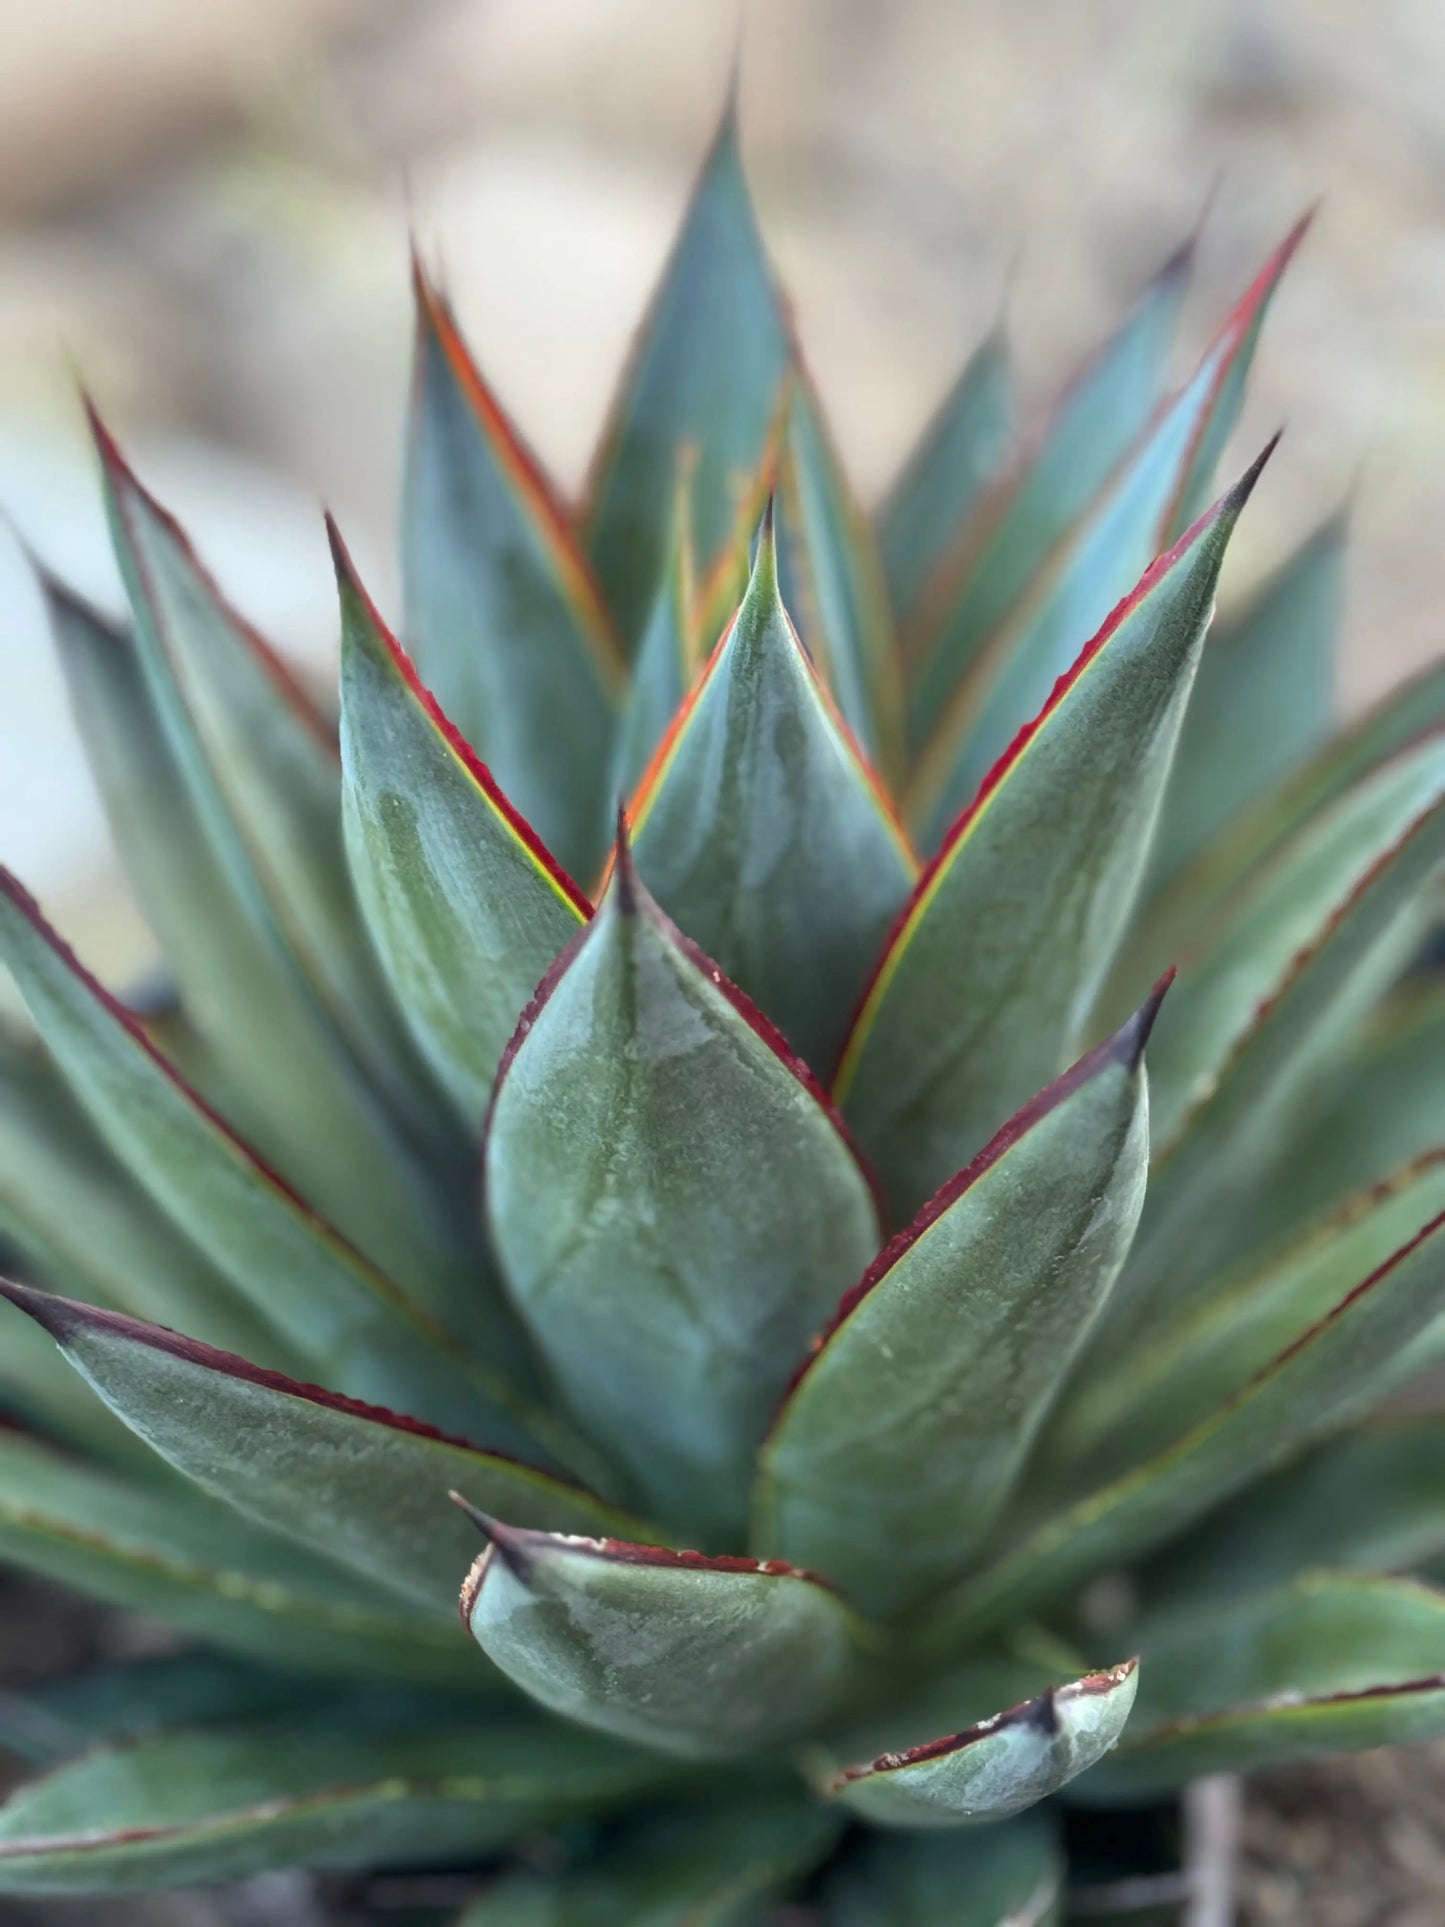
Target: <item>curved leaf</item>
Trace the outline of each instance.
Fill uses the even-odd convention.
[[[590,907],[438,707],[370,602],[335,529],[330,525],[342,605],[342,753],[346,841],[357,891],[383,967],[420,1051],[470,1127],[480,1126],[501,1054],[531,993],[558,952],[590,914]]]
[[[447,713],[564,864],[580,874],[596,864],[604,848],[610,733],[623,665],[600,594],[552,491],[469,356],[449,309],[416,264],[417,337],[402,530],[407,640],[422,676]]]
[[[907,616],[933,571],[981,495],[1003,467],[1011,445],[1013,418],[1009,353],[1001,326],[994,329],[971,355],[897,475],[877,513],[880,552],[893,610],[900,619]]]
[[[148,1614],[198,1638],[268,1663],[331,1674],[437,1682],[484,1694],[497,1686],[469,1660],[444,1617],[404,1608],[362,1580],[260,1529],[171,1480],[160,1490],[74,1463],[37,1443],[0,1430],[0,1558],[123,1609]]]
[[[1066,672],[1083,639],[1095,631],[1154,555],[1167,548],[1197,511],[1199,490],[1208,483],[1216,455],[1237,414],[1243,381],[1270,298],[1305,230],[1303,222],[1286,239],[1227,318],[1191,380],[1161,408],[998,632],[981,649],[923,753],[909,805],[910,817],[933,841],[963,807],[1021,724],[1043,704],[1056,677]]]
[[[1047,1691],[950,1736],[843,1769],[828,1782],[826,1791],[873,1825],[911,1828],[950,1827],[1004,1820],[1036,1804],[1096,1764],[1116,1744],[1133,1704],[1138,1681],[1138,1663],[1134,1660]]]
[[[81,968],[13,877],[0,872],[0,955],[15,975],[45,1041],[98,1131],[166,1213],[210,1254],[239,1294],[301,1354],[319,1360],[347,1391],[378,1394],[443,1422],[488,1423],[500,1443],[518,1442],[518,1427],[497,1409],[488,1417],[485,1373],[455,1357],[394,1285],[356,1253],[202,1103],[148,1040],[141,1026]]]
[[[832,1710],[861,1657],[866,1633],[832,1589],[811,1575],[776,1562],[707,1557],[607,1539],[569,1538],[507,1527],[466,1508],[491,1541],[462,1589],[461,1615],[484,1652],[508,1678],[543,1705],[566,1718],[668,1752],[695,1758],[718,1758],[773,1746],[804,1732]]]
[[[727,1536],[745,1520],[753,1452],[802,1345],[877,1248],[877,1217],[867,1181],[821,1094],[758,1013],[668,922],[638,881],[624,840],[607,897],[578,945],[549,978],[523,1020],[499,1077],[484,1153],[486,1206],[496,1251],[516,1304],[578,1423],[618,1462],[662,1521]]]
[[[871,962],[916,876],[916,863],[884,795],[818,681],[779,596],[772,521],[764,520],[751,581],[733,622],[674,724],[630,811],[637,866],[669,914],[776,1023],[804,1060],[821,1069],[832,1066]]]
[[[1006,1502],[1035,1433],[1128,1250],[1143,1198],[1149,1136],[1141,1057],[1158,1000],[1123,1032],[1099,1047],[1025,1107],[882,1254],[847,1298],[795,1382],[761,1452],[753,1542],[762,1549],[825,1571],[873,1614],[898,1612],[958,1574]]]
[[[909,623],[908,652],[914,667],[909,738],[916,750],[939,720],[960,676],[1032,582],[1055,548],[1136,440],[1158,400],[1192,258],[1192,246],[1171,256],[1119,329],[1079,371],[1023,447],[1009,472],[983,497],[941,557]]]
[[[1015,1618],[1094,1576],[1153,1550],[1327,1430],[1336,1412],[1436,1318],[1445,1263],[1445,1218],[1438,1218],[1358,1285],[1221,1407],[1156,1458],[1028,1529],[978,1574],[965,1579],[932,1606],[919,1636],[926,1646],[951,1653],[961,1641]]]
[[[414,1419],[307,1385],[169,1331],[0,1280],[0,1293],[42,1325],[105,1403],[169,1464],[258,1523],[322,1552],[404,1598],[448,1610],[475,1544],[445,1496],[455,1483],[525,1523],[562,1531],[636,1532],[639,1523],[608,1507],[584,1489],[535,1466],[453,1439]]]
[[[880,961],[844,1051],[834,1091],[880,1170],[896,1212],[906,1214],[973,1155],[1009,1113],[1058,1071],[1078,1036],[1129,916],[1229,534],[1259,472],[1259,462],[1144,579],[1092,641],[957,823],[923,876]]]
[[[624,641],[636,644],[662,571],[678,454],[685,446],[698,450],[693,486],[697,548],[705,566],[728,542],[733,531],[738,476],[754,473],[763,454],[791,350],[786,324],[748,192],[739,147],[735,96],[730,96],[624,376],[587,485],[586,542]]]
[[[1052,1927],[1062,1896],[1064,1867],[1054,1831],[1043,1814],[1033,1813],[962,1837],[948,1834],[882,1834],[863,1838],[826,1885],[826,1918],[834,1927],[934,1927],[946,1920],[950,1927]]]
[[[1202,1774],[1259,1770],[1331,1751],[1416,1742],[1445,1735],[1445,1595],[1407,1581],[1316,1572],[1279,1591],[1239,1605],[1199,1630],[1161,1642],[1148,1657],[1136,1719],[1118,1752],[1079,1796],[1085,1801],[1134,1801],[1159,1796]]]
[[[0,1891],[41,1894],[119,1893],[235,1880],[266,1869],[292,1867],[333,1870],[457,1863],[482,1857],[520,1832],[617,1804],[646,1785],[656,1770],[650,1762],[584,1735],[510,1714],[479,1729],[412,1719],[389,1729],[344,1712],[319,1730],[306,1718],[276,1718],[208,1732],[179,1733],[91,1754],[21,1791],[0,1812]]]

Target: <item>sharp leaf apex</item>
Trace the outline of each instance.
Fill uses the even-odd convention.
[[[1116,1034],[1114,1043],[1118,1057],[1132,1070],[1138,1067],[1165,997],[1176,976],[1176,969],[1171,965],[1154,985],[1136,1012],[1130,1017]]]
[[[617,913],[629,919],[636,915],[640,907],[643,886],[637,872],[632,846],[630,826],[625,803],[618,800],[615,855],[610,896],[615,902]]]
[[[0,1275],[0,1297],[30,1317],[58,1342],[63,1342],[79,1321],[78,1316],[81,1309],[68,1300]]]
[[[447,1496],[469,1519],[485,1537],[496,1554],[509,1568],[521,1575],[529,1566],[521,1547],[521,1534],[515,1529],[504,1524],[482,1510],[453,1488]]]

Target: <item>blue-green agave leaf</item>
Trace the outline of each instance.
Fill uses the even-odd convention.
[[[762,1449],[753,1536],[758,1549],[826,1572],[870,1613],[887,1615],[906,1608],[960,1573],[1007,1501],[1034,1435],[1127,1253],[1143,1200],[1148,1154],[1147,1104],[1140,1060],[1158,1001],[1030,1102],[882,1253],[848,1297],[800,1373]]]
[[[483,1503],[531,1525],[562,1531],[637,1533],[641,1523],[605,1505],[584,1489],[534,1465],[454,1439],[413,1418],[308,1385],[157,1326],[1,1281],[0,1292],[49,1332],[70,1362],[114,1412],[168,1463],[241,1513],[362,1573],[379,1588],[449,1615],[475,1540],[445,1498],[452,1485],[463,1484]]]
[[[509,1712],[480,1728],[430,1716],[383,1725],[343,1710],[319,1720],[302,1714],[161,1736],[91,1753],[24,1789],[0,1811],[0,1891],[40,1894],[108,1894],[229,1881],[272,1868],[362,1869],[399,1862],[414,1866],[475,1861],[523,1832],[618,1805],[645,1789],[656,1773],[651,1761],[586,1735]]]
[[[706,568],[733,534],[739,494],[763,458],[791,348],[788,329],[743,174],[734,94],[729,99],[621,384],[589,481],[585,522],[587,546],[628,649],[638,642],[662,571],[679,451],[696,449],[693,489],[697,553]]]
[[[883,792],[818,680],[779,596],[772,518],[766,516],[751,580],[734,621],[678,718],[629,814],[638,868],[668,913],[777,1024],[799,1055],[822,1072],[832,1068],[870,965],[916,878],[916,860]]]
[[[951,538],[918,596],[908,622],[906,653],[911,664],[910,743],[916,751],[937,724],[961,676],[1014,607],[1142,432],[1158,401],[1192,259],[1192,245],[1171,256],[1122,325],[1077,374],[1019,452],[1010,470],[981,497]]]
[[[714,638],[705,634],[700,606],[692,530],[691,463],[681,462],[670,539],[663,570],[637,651],[629,693],[614,749],[612,789],[615,795],[628,796],[638,787],[703,664],[703,650]]]
[[[1046,1814],[1033,1811],[1014,1820],[967,1833],[892,1833],[863,1836],[840,1862],[825,1885],[825,1916],[832,1927],[934,1927],[946,1920],[950,1927],[1053,1927],[1063,1894],[1064,1866],[1055,1831]]]
[[[1117,1744],[1133,1704],[1138,1683],[1138,1661],[1132,1660],[1047,1691],[952,1735],[842,1769],[827,1782],[826,1791],[872,1825],[907,1828],[957,1827],[1005,1820],[1035,1805],[1092,1767]]]
[[[465,1507],[490,1541],[462,1588],[461,1615],[485,1654],[515,1684],[555,1714],[662,1751],[699,1759],[720,1758],[774,1746],[805,1732],[833,1711],[867,1650],[868,1632],[831,1588],[812,1575],[779,1563],[675,1551],[609,1539],[564,1537],[501,1524]]]
[[[1146,1657],[1136,1718],[1118,1751],[1077,1795],[1084,1802],[1133,1802],[1158,1797],[1204,1774],[1260,1770],[1331,1752],[1437,1739],[1445,1734],[1445,1594],[1409,1581],[1350,1573],[1306,1573],[1289,1586],[1216,1613],[1208,1624],[1159,1641]]]
[[[624,836],[610,888],[592,923],[528,1008],[501,1072],[484,1146],[485,1202],[495,1247],[515,1303],[578,1424],[623,1467],[650,1511],[707,1535],[739,1535],[746,1519],[753,1455],[796,1358],[878,1247],[877,1215],[869,1184],[822,1093],[761,1015],[667,920],[637,878]]]
[[[590,914],[590,906],[438,706],[371,603],[333,527],[333,543],[342,603],[342,754],[346,840],[355,884],[377,951],[418,1048],[472,1130],[480,1127],[502,1052],[526,1003],[551,962]]]
[[[907,617],[926,582],[984,491],[1002,471],[1012,443],[1013,407],[1008,349],[1001,325],[991,332],[968,359],[891,486],[877,513],[880,552],[893,610],[901,622]]]
[[[6,1305],[0,1305],[0,1429],[19,1428],[91,1460],[109,1464],[144,1482],[161,1470],[154,1454],[121,1424],[74,1374],[43,1330]]]
[[[877,1166],[896,1215],[905,1216],[976,1153],[1009,1114],[1068,1063],[1130,914],[1229,534],[1260,470],[1260,462],[1145,577],[1084,650],[1036,719],[1017,739],[925,870],[886,947],[853,1024],[834,1093]]]
[[[1015,732],[1044,702],[1055,679],[1066,671],[1084,639],[1094,632],[1152,558],[1178,538],[1212,472],[1215,452],[1237,416],[1241,387],[1268,302],[1304,231],[1301,223],[1275,253],[1224,323],[1193,377],[1157,414],[1049,560],[1038,581],[978,653],[922,754],[908,809],[928,844],[937,839],[972,795]]]
[[[606,845],[610,733],[624,673],[622,659],[595,581],[553,491],[477,370],[447,305],[416,266],[418,331],[403,511],[404,635],[422,676],[450,718],[564,865],[581,875],[596,865]]]

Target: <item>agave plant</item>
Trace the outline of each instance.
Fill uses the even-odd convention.
[[[4,1042],[2,1212],[19,1268],[1,1328],[0,1555],[180,1631],[174,1652],[43,1688],[8,1707],[6,1743],[45,1769],[0,1812],[0,1892],[100,1894],[285,1868],[474,1870],[470,1923],[761,1921],[799,1895],[827,1922],[1044,1922],[1061,1906],[1061,1810],[1087,1876],[1101,1808],[1164,1802],[1193,1777],[1445,1732],[1445,1478],[1440,1415],[1391,1416],[1390,1393],[1443,1351],[1445,990],[1428,960],[1445,842],[1445,670],[1437,666],[1340,735],[1330,713],[1343,529],[1324,526],[1206,640],[1225,548],[1265,458],[1207,506],[1267,305],[1300,235],[1285,240],[1177,389],[1166,378],[1189,259],[1177,255],[1041,422],[1015,437],[1002,342],[979,348],[875,517],[863,518],[844,478],[755,226],[728,113],[645,321],[579,512],[562,504],[469,358],[448,305],[421,268],[403,528],[403,648],[333,535],[342,610],[339,726],[229,605],[97,422],[104,491],[132,613],[123,628],[43,581],[78,717],[123,857],[169,963],[164,989],[141,1006],[102,989],[9,877],[0,896],[0,949],[35,1023]]]

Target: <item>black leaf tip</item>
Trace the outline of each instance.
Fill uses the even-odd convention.
[[[610,895],[618,914],[625,918],[635,917],[645,906],[645,891],[637,871],[632,846],[631,829],[625,804],[619,801],[617,808],[616,844]]]
[[[524,1576],[530,1569],[531,1562],[526,1556],[521,1543],[522,1536],[516,1529],[506,1526],[476,1506],[453,1488],[447,1496],[471,1521],[487,1540],[494,1553],[518,1576]]]
[[[1118,1031],[1113,1040],[1113,1054],[1131,1070],[1138,1068],[1165,997],[1176,975],[1176,968],[1171,966],[1154,985],[1140,1006]]]
[[[63,1344],[81,1322],[81,1308],[58,1296],[0,1276],[0,1297],[30,1317],[58,1343]]]

